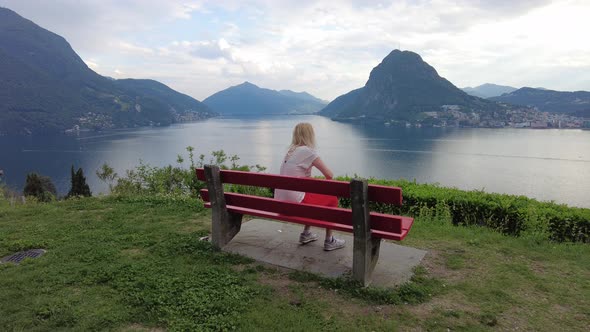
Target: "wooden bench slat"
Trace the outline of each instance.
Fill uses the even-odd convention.
[[[289,222],[297,223],[314,227],[324,228],[328,228],[333,230],[351,233],[353,232],[352,226],[329,222],[321,220],[283,215],[276,213],[257,210],[241,207],[227,205],[227,209],[232,212],[237,213],[259,217],[279,220]],[[377,230],[371,230],[371,234],[375,237],[390,240],[400,241],[404,239],[409,232],[409,228],[403,228],[402,234],[398,234]],[[414,219],[410,218],[402,217],[404,225],[410,225],[406,227],[410,227]],[[204,207],[211,208],[211,203],[206,203]]]
[[[222,183],[228,183],[233,184],[253,186],[273,188],[316,193],[344,197],[349,197],[350,195],[348,182],[332,180],[323,180],[311,178],[301,178],[277,175],[251,172],[221,170],[221,179]],[[202,181],[205,181],[204,169],[197,169],[197,178]]]
[[[400,207],[403,203],[402,193],[402,189],[398,187],[394,187],[378,185],[368,184],[368,192],[369,200],[375,202],[388,204],[392,204]]]
[[[328,228],[340,231],[347,232],[352,232],[352,226],[315,219],[311,218],[297,217],[289,215],[285,215],[278,213],[259,210],[249,208],[230,205],[226,205],[227,209],[232,212],[248,215],[267,218],[299,223],[316,227]],[[204,207],[210,208],[210,203],[206,203]]]
[[[266,211],[283,215],[288,215],[317,220],[322,220],[328,222],[349,226],[352,232],[352,211],[348,209],[339,208],[280,201],[270,198],[252,196],[234,193],[224,193],[226,204],[238,207],[247,208],[260,211]],[[381,231],[387,233],[394,233],[400,235],[404,233],[403,225],[404,221],[404,217],[373,212],[370,213],[371,223],[372,230]],[[204,201],[208,202],[209,198],[208,191],[204,188],[200,193]]]
[[[220,170],[221,180],[224,183],[281,189],[316,193],[341,197],[350,198],[350,186],[348,182],[342,181],[320,179],[308,178],[301,178],[277,175],[250,172],[238,171]],[[375,202],[391,204],[398,206],[402,206],[402,189],[398,187],[393,187],[369,184],[368,188],[369,200]],[[196,169],[197,178],[202,181],[206,181],[203,168]]]
[[[414,220],[413,218],[404,216],[403,218],[402,216],[402,238],[399,240],[403,240],[406,237],[410,230],[413,224]]]

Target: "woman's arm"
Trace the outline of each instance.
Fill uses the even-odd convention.
[[[326,179],[331,179],[333,178],[333,174],[332,172],[325,164],[321,159],[320,157],[319,157],[315,159],[312,164],[314,166],[324,175]]]

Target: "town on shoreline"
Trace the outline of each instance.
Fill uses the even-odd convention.
[[[460,105],[443,105],[440,112],[424,112],[424,118],[419,120],[412,120],[408,121],[400,120],[388,120],[383,123],[387,126],[426,127],[459,127],[482,128],[519,128],[542,129],[590,129],[590,119],[581,118],[566,114],[545,112],[542,112],[535,108],[513,108],[491,113],[484,114],[462,111]],[[362,119],[356,119],[345,119],[352,122]]]

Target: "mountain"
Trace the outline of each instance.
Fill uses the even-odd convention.
[[[510,86],[497,85],[489,83],[485,83],[476,87],[466,87],[461,89],[470,95],[482,98],[488,98],[492,97],[499,96],[505,93],[509,93],[518,89]]]
[[[537,107],[540,111],[545,112],[562,113],[587,112],[590,108],[590,92],[585,91],[565,92],[544,89],[524,87],[513,92],[499,96],[491,98],[491,100],[518,105]]]
[[[279,90],[278,92],[286,96],[292,97],[296,98],[313,102],[315,102],[326,105],[330,102],[318,98],[306,92],[296,92],[289,90]]]
[[[371,71],[370,76],[364,87],[352,91],[337,98],[321,110],[320,114],[336,119],[348,119],[361,118],[383,120],[381,119],[415,120],[425,117],[424,112],[432,112],[441,111],[443,105],[456,105],[451,108],[465,112],[480,111],[493,111],[501,108],[497,103],[471,96],[456,87],[444,78],[440,77],[434,68],[423,61],[418,54],[408,51],[393,50],[382,62]]]
[[[5,8],[0,9],[0,134],[17,134],[58,133],[77,125],[81,127],[98,129],[150,125],[164,125],[183,120],[205,118],[215,114],[199,101],[177,92],[158,82],[149,80],[115,80],[99,75],[90,69],[75,52],[64,38],[40,27],[34,23]]]
[[[143,79],[119,79],[115,81],[115,85],[121,88],[123,92],[130,96],[136,96],[135,108],[146,115],[146,112],[152,112],[152,118],[164,115],[172,121],[165,124],[187,120],[195,120],[218,115],[204,104],[189,96],[178,92],[163,84],[155,80]]]
[[[288,90],[284,90],[278,91],[269,89],[261,88],[249,82],[245,82],[239,85],[234,86],[218,92],[202,101],[213,110],[222,114],[231,115],[294,114],[310,114],[315,113],[324,107],[327,103],[305,92],[298,93]]]

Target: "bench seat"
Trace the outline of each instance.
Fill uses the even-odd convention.
[[[353,229],[352,210],[342,208],[320,207],[313,205],[280,201],[270,198],[233,193],[224,193],[227,209],[235,213],[297,223],[317,227],[352,233]],[[371,224],[371,234],[376,237],[390,240],[401,241],[406,237],[413,223],[413,218],[401,216],[370,212]],[[211,208],[208,190],[204,189],[199,193],[205,202],[205,207]]]

